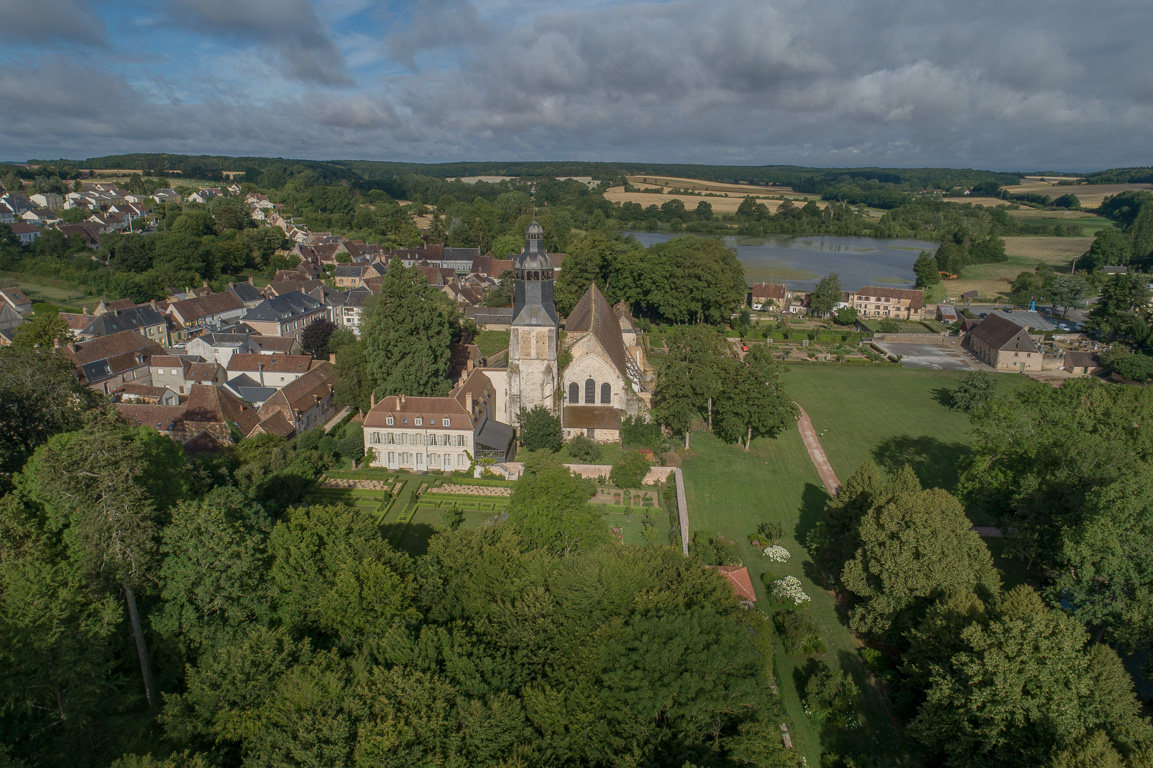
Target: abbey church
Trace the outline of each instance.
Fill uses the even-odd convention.
[[[490,368],[488,374],[495,387],[498,418],[507,424],[517,424],[519,413],[541,406],[560,416],[565,439],[582,434],[598,442],[615,442],[619,437],[620,420],[627,415],[638,416],[647,412],[643,375],[644,358],[635,324],[624,302],[612,307],[595,284],[591,284],[566,321],[564,342],[560,342],[553,294],[554,264],[543,247],[543,230],[535,221],[528,227],[524,251],[513,259],[515,289],[507,370],[503,377]]]

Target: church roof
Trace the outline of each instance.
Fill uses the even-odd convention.
[[[627,364],[628,354],[624,344],[618,317],[594,282],[587,290],[568,317],[565,326],[566,334],[587,332],[594,336],[623,377],[628,378]]]

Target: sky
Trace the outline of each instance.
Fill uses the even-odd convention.
[[[0,0],[0,158],[12,161],[139,152],[442,162],[469,160],[573,160],[841,167],[967,167],[997,170],[1078,171],[1153,164],[1152,4],[1146,0],[708,0],[693,1],[525,0]]]

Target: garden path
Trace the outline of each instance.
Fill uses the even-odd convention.
[[[819,475],[827,491],[834,496],[840,491],[841,484],[827,457],[812,423],[808,415],[801,406],[797,404],[799,412],[798,425],[802,439],[808,452],[809,456]]]

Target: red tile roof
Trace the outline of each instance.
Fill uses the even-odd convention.
[[[743,566],[705,566],[716,570],[729,581],[735,595],[738,599],[753,602],[757,600],[752,581],[747,568]]]

